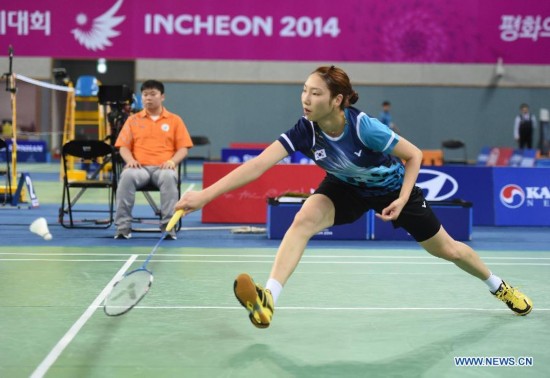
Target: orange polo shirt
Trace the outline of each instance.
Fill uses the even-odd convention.
[[[193,145],[191,138],[183,121],[178,115],[170,112],[163,108],[161,115],[156,121],[152,120],[145,110],[143,110],[129,117],[123,126],[115,143],[115,147],[125,147],[131,150],[134,157],[137,161],[143,165],[159,165],[171,159],[177,150],[184,147],[191,148]]]

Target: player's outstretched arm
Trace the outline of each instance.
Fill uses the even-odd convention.
[[[275,141],[269,146],[258,156],[242,164],[210,186],[201,191],[185,193],[175,206],[176,211],[182,209],[186,212],[190,212],[198,210],[214,199],[223,194],[243,186],[257,179],[267,170],[278,163],[281,160],[289,154],[279,141]]]

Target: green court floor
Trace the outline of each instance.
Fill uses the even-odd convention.
[[[271,327],[264,330],[254,328],[233,296],[232,283],[238,273],[246,271],[262,283],[267,279],[275,248],[192,248],[171,244],[161,248],[150,266],[155,274],[154,286],[138,307],[122,317],[106,317],[100,305],[108,284],[130,259],[136,259],[131,267],[137,267],[151,250],[145,247],[107,249],[103,247],[83,248],[70,247],[54,248],[0,247],[0,317],[2,325],[2,341],[0,345],[0,377],[46,376],[51,377],[459,377],[545,377],[550,369],[550,304],[547,281],[550,269],[550,252],[479,252],[492,270],[521,288],[533,298],[535,309],[528,317],[517,317],[489,294],[484,284],[460,271],[453,265],[429,256],[420,250],[309,249],[280,298]],[[455,359],[461,357],[484,357],[484,363],[525,363],[533,366],[456,366]]]

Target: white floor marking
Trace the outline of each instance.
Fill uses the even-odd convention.
[[[305,260],[301,260],[300,264],[329,264],[352,265],[390,265],[452,265],[452,262],[440,261],[437,260],[428,262],[394,261],[309,261]],[[273,256],[261,256],[267,258],[264,260],[220,260],[198,259],[187,259],[185,255],[180,255],[178,259],[158,259],[154,261],[157,263],[197,263],[220,264],[232,264],[251,263],[272,264]],[[14,258],[4,259],[0,258],[0,261],[6,262],[29,261],[52,262],[114,262],[125,261],[122,259],[97,260],[95,259],[51,259],[29,258],[18,259]],[[550,263],[543,263],[531,262],[527,263],[519,262],[491,262],[491,266],[550,266]],[[250,256],[234,256],[239,257],[247,258]],[[143,259],[137,261],[144,261],[145,257]]]
[[[136,259],[139,255],[132,255],[121,268],[109,283],[105,287],[92,303],[54,347],[46,357],[39,365],[32,374],[30,378],[39,378],[43,377],[68,345],[93,314],[100,305],[115,283],[120,279],[130,266]]]
[[[328,259],[332,258],[343,259],[402,259],[406,260],[417,259],[435,259],[427,253],[421,256],[399,255],[401,256],[381,255],[371,255],[358,253],[357,255],[324,255],[326,256],[314,255],[312,251],[309,255],[304,255],[301,259]],[[40,252],[0,252],[0,255],[12,256],[10,255],[20,256],[106,256],[112,257],[114,256],[127,257],[128,253],[62,253]],[[272,249],[264,254],[260,254],[234,253],[230,254],[186,253],[163,253],[162,256],[169,257],[249,257],[274,257],[276,250]],[[533,257],[511,256],[486,256],[480,255],[483,260],[550,260],[550,257]],[[544,252],[534,252],[537,253],[546,253]],[[104,260],[108,262],[113,260]]]
[[[403,307],[401,308],[391,307],[322,307],[284,306],[275,308],[278,311],[282,310],[299,311],[450,311],[472,311],[503,312],[510,312],[510,310],[506,308],[493,309],[485,308],[453,307]],[[218,310],[242,310],[243,308],[239,306],[137,306],[133,309],[152,310],[207,310],[211,309]],[[546,311],[550,311],[550,308],[533,308],[532,312]]]

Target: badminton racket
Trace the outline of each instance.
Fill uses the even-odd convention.
[[[147,269],[147,265],[168,233],[175,225],[184,214],[184,210],[177,210],[174,214],[166,227],[159,240],[156,244],[153,249],[140,267],[127,273],[118,281],[114,285],[105,299],[103,308],[106,315],[111,316],[119,316],[128,312],[140,302],[145,296],[151,287],[153,280],[153,272]]]

